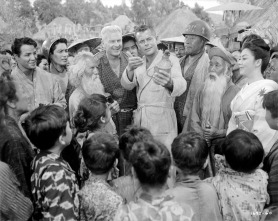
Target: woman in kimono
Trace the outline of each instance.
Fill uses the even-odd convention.
[[[265,119],[265,110],[262,105],[263,96],[270,91],[278,89],[278,85],[273,81],[264,79],[262,74],[265,70],[268,64],[270,56],[269,47],[264,41],[263,39],[258,36],[255,39],[250,36],[245,39],[242,47],[241,58],[239,62],[240,73],[249,80],[247,82],[235,97],[231,103],[232,116],[229,122],[227,134],[236,129],[242,129],[254,133],[259,138],[263,145],[265,152],[267,153],[278,138],[278,132],[277,132],[269,127]]]

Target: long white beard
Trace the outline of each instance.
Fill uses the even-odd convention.
[[[90,76],[92,77],[83,76],[81,83],[81,86],[85,92],[89,95],[94,94],[104,94],[104,88],[99,78],[100,77]]]
[[[212,79],[209,77],[206,79],[204,88],[202,94],[203,98],[202,109],[201,119],[202,123],[202,127],[204,128],[209,125],[210,125],[217,128],[219,127],[219,122],[221,113],[221,109],[222,97],[224,94],[226,90],[227,84],[227,79],[225,75],[226,74],[221,75],[220,77],[215,73],[210,73],[211,76],[212,74],[215,78],[216,79]]]

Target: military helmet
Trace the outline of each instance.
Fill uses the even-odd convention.
[[[208,24],[205,22],[201,20],[196,20],[192,22],[186,27],[186,28],[183,34],[184,36],[187,35],[195,35],[200,36],[204,38],[208,41],[210,40],[211,34],[210,28]]]
[[[57,37],[59,38],[54,38],[45,40],[42,45],[42,54],[45,56],[49,63],[50,65],[50,55],[49,57],[51,47],[52,47],[55,42],[61,39],[65,40],[66,42],[68,41],[64,38]]]

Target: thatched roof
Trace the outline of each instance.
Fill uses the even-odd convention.
[[[123,34],[130,33],[134,31],[135,24],[125,15],[121,15],[120,16],[119,15],[116,19],[109,24],[113,25],[117,25],[122,29],[123,33]]]
[[[40,30],[40,31],[33,35],[33,38],[37,40],[44,40],[48,37],[48,33],[51,32],[55,33],[56,32],[62,34],[68,31],[68,29],[75,26],[75,25],[71,20],[66,17],[58,17],[54,19],[50,22],[50,23]]]
[[[175,10],[169,15],[155,28],[157,34],[160,39],[166,38],[173,37],[181,36],[187,25],[191,22],[195,20],[198,20],[197,16],[189,9],[188,9],[184,7]]]

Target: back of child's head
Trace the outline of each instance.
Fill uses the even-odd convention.
[[[105,174],[111,170],[113,166],[115,161],[119,156],[119,151],[117,143],[112,135],[105,133],[95,133],[95,134],[85,141],[82,148],[82,153],[84,160],[85,164],[90,171],[94,174],[98,175]]]
[[[148,129],[134,125],[133,126],[129,126],[124,134],[120,137],[119,142],[119,147],[122,152],[125,159],[125,160],[129,161],[129,156],[133,145],[137,142],[142,142],[153,139],[153,137],[151,133]]]
[[[56,105],[47,105],[45,106],[41,106],[36,109],[27,117],[25,121],[25,125],[26,133],[28,137],[33,144],[34,145],[41,150],[47,150],[52,148],[55,144],[61,135],[66,135],[66,129],[68,120],[68,116],[66,112],[63,108]]]
[[[199,170],[201,170],[203,167],[205,163],[209,153],[207,144],[204,138],[199,134],[195,132],[189,132],[187,133],[183,133],[176,137],[173,142],[171,147],[172,155],[175,165],[185,174],[197,174]]]
[[[171,158],[170,153],[164,145],[157,141],[153,140],[148,141],[135,143],[130,154],[130,161],[136,173],[137,177],[141,184],[151,187],[162,187],[166,183],[170,168],[171,164]]]
[[[78,132],[93,131],[99,128],[100,124],[99,123],[101,117],[105,117],[106,116],[107,104],[107,100],[105,96],[100,94],[93,94],[88,97],[83,98],[80,103],[78,107],[77,111],[73,119],[74,125]]]
[[[264,155],[264,150],[262,145],[259,139],[252,133],[243,130],[237,129],[228,134],[224,141],[222,145],[223,152],[227,162],[232,169],[238,172],[251,173],[260,165],[263,159]]]
[[[263,107],[267,110],[270,111],[272,118],[278,118],[278,90],[273,90],[275,91],[272,91],[264,95],[263,103]]]

